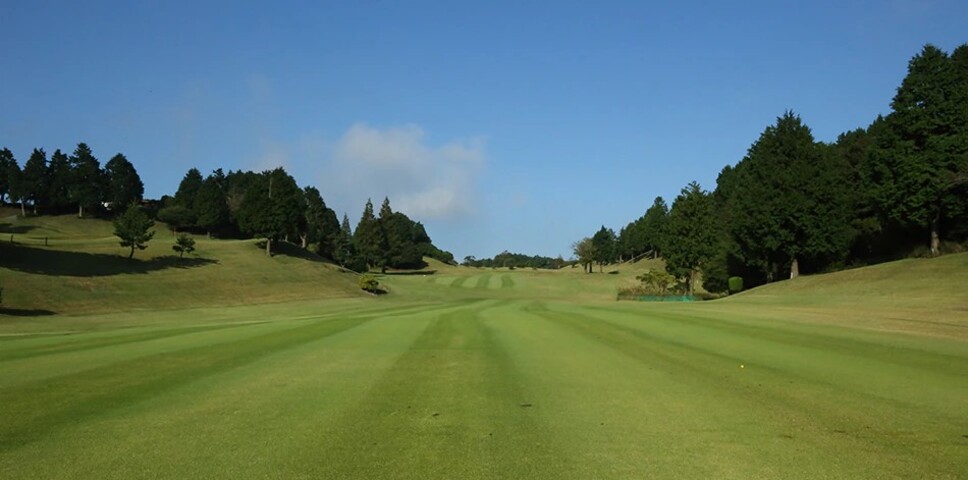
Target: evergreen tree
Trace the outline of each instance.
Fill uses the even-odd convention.
[[[335,213],[332,209],[328,208],[318,190],[314,187],[305,187],[304,194],[306,204],[305,223],[306,229],[300,234],[303,248],[307,248],[309,244],[317,244],[317,254],[332,259],[336,259],[337,239],[340,234],[340,225]]]
[[[180,234],[176,239],[176,243],[172,247],[173,250],[179,253],[179,258],[183,258],[184,254],[193,252],[195,249],[195,240],[191,237],[186,234]]]
[[[380,242],[378,263],[381,268],[381,272],[385,273],[392,259],[400,255],[405,243],[407,234],[406,231],[407,226],[400,224],[398,229],[393,220],[394,213],[391,208],[388,197],[385,197],[381,205],[378,221],[380,236]]]
[[[716,232],[711,198],[695,181],[684,187],[674,202],[669,214],[667,229],[668,240],[664,250],[667,271],[676,277],[686,280],[688,294],[693,295],[697,274],[712,258],[715,252]]]
[[[877,192],[879,203],[885,206],[890,219],[903,225],[917,226],[929,232],[931,254],[938,255],[943,221],[962,217],[966,200],[959,193],[957,178],[959,172],[965,171],[968,160],[968,107],[964,106],[968,98],[968,75],[964,47],[960,47],[957,58],[952,58],[936,47],[928,45],[909,62],[908,72],[891,104],[893,111],[887,120],[889,128],[887,134],[880,138],[878,155],[886,172]]]
[[[382,258],[384,241],[379,222],[374,213],[372,202],[368,199],[365,205],[363,213],[354,233],[354,244],[357,252],[368,267],[380,265]]]
[[[58,148],[53,154],[48,165],[47,174],[47,197],[51,211],[62,213],[70,209],[72,205],[71,191],[73,174],[70,162],[69,157]]]
[[[133,164],[122,154],[118,153],[107,162],[104,171],[107,186],[106,199],[115,209],[143,200],[144,186]]]
[[[732,217],[731,234],[746,261],[762,269],[769,282],[779,269],[788,268],[792,279],[799,274],[801,260],[809,259],[814,267],[845,256],[850,242],[849,216],[845,168],[814,141],[811,131],[794,113],[787,111],[774,125],[767,128],[737,167],[737,181],[734,205],[730,210]]]
[[[592,240],[592,245],[594,250],[593,259],[600,265],[600,273],[603,269],[603,265],[613,262],[615,258],[616,242],[616,238],[614,233],[611,229],[607,229],[603,225],[600,230],[593,235]]]
[[[182,179],[176,192],[174,199],[175,204],[186,208],[190,210],[194,210],[196,197],[203,184],[203,177],[199,170],[195,168],[191,168]]]
[[[135,249],[144,250],[147,246],[147,242],[153,238],[155,232],[150,230],[154,225],[154,221],[150,219],[141,207],[137,203],[132,203],[121,216],[117,217],[113,223],[115,230],[115,236],[119,237],[121,246],[130,248],[128,259],[132,259]]]
[[[344,215],[336,242],[334,254],[334,260],[343,267],[349,267],[356,255],[353,238],[353,234],[348,216],[344,212]]]
[[[37,214],[40,207],[45,206],[47,195],[47,159],[45,151],[42,149],[35,148],[25,164],[22,171],[21,184],[21,193],[32,205],[34,214]]]
[[[101,170],[99,161],[95,158],[90,148],[84,143],[79,143],[70,159],[72,175],[70,188],[69,188],[71,200],[78,206],[78,217],[83,217],[85,208],[89,209],[99,204],[102,200],[103,184],[103,174]]]
[[[7,194],[12,202],[19,202],[21,207],[21,216],[26,216],[25,203],[25,193],[26,189],[24,185],[22,172],[15,159],[11,156],[11,161],[7,164],[6,173],[6,177],[8,184],[8,190]]]
[[[20,171],[13,154],[9,149],[5,148],[0,149],[0,203],[5,202],[12,202],[10,195],[10,170],[15,167]]]
[[[304,218],[304,203],[301,189],[299,189],[294,179],[281,168],[261,174],[260,181],[251,186],[246,193],[239,211],[239,226],[245,232],[255,237],[266,238],[266,255],[270,257],[273,242],[298,234],[300,224]]]
[[[641,253],[652,250],[654,259],[661,255],[664,246],[669,216],[669,210],[667,204],[661,196],[657,196],[652,205],[646,212],[642,220],[641,224],[636,231],[637,238],[635,241],[643,246]]]
[[[215,171],[204,180],[196,193],[192,202],[196,225],[206,230],[210,238],[212,231],[226,226],[229,222],[230,217],[226,194],[224,190],[225,180],[224,175],[220,169]]]

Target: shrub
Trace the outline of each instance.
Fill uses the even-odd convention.
[[[366,274],[360,277],[359,281],[359,285],[362,290],[372,293],[377,293],[381,292],[379,286],[379,282],[372,275]]]
[[[729,293],[737,293],[743,290],[743,278],[734,276],[729,278],[728,281]]]

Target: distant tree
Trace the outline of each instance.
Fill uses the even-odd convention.
[[[354,242],[357,253],[369,267],[380,265],[382,262],[383,251],[385,243],[380,225],[374,213],[372,202],[368,199],[365,205],[363,213],[354,233]]]
[[[116,209],[129,205],[134,202],[139,202],[143,199],[144,186],[133,164],[123,155],[123,154],[118,153],[107,162],[104,169],[107,191],[104,198]]]
[[[204,180],[200,171],[195,168],[191,168],[182,179],[176,192],[174,199],[175,204],[189,209],[194,210],[196,197],[202,186]]]
[[[153,238],[155,232],[150,230],[154,225],[154,223],[143,210],[139,204],[132,203],[121,216],[117,217],[114,221],[115,236],[119,237],[121,246],[130,248],[128,259],[133,257],[135,249],[144,250],[147,246],[147,242]]]
[[[72,207],[73,203],[71,195],[72,181],[73,173],[69,157],[58,148],[51,157],[47,170],[47,198],[51,211],[61,213],[67,212]]]
[[[11,156],[11,161],[7,164],[6,171],[6,177],[8,184],[8,190],[7,194],[12,203],[14,201],[19,201],[21,208],[21,216],[26,216],[25,204],[26,190],[23,180],[22,172],[15,160]]]
[[[72,175],[70,190],[71,199],[78,207],[78,217],[83,217],[85,208],[89,209],[97,205],[101,202],[104,188],[103,183],[103,174],[101,170],[99,161],[94,156],[90,148],[84,143],[79,143],[70,159]]]
[[[47,191],[47,160],[45,151],[41,148],[35,148],[25,164],[22,171],[21,184],[21,193],[32,205],[34,215],[38,213],[38,209],[46,203]]]
[[[177,236],[175,244],[172,247],[173,250],[179,253],[179,257],[182,258],[185,253],[192,253],[195,249],[195,240],[191,237],[184,233]]]
[[[693,182],[683,188],[670,210],[667,234],[667,243],[664,250],[667,272],[686,281],[688,294],[693,294],[698,272],[712,257],[715,252],[716,232],[714,224],[712,203],[709,194],[702,190],[697,182]]]
[[[353,239],[353,234],[348,216],[344,213],[338,236],[335,245],[335,249],[333,259],[341,266],[346,267],[351,264],[356,254]]]
[[[602,226],[600,230],[594,234],[592,238],[593,254],[593,258],[600,268],[600,272],[603,271],[603,265],[614,262],[616,255],[616,237],[613,231]]]
[[[592,273],[592,265],[595,260],[595,249],[591,238],[586,237],[576,242],[572,245],[572,249],[575,256],[578,261],[583,267],[585,273]]]
[[[303,192],[306,204],[305,217],[305,229],[300,234],[303,248],[307,248],[309,244],[317,244],[317,254],[335,260],[337,245],[337,240],[340,234],[340,224],[335,212],[326,206],[325,202],[316,187],[306,187]]]
[[[645,213],[642,219],[641,224],[636,230],[634,234],[637,238],[633,241],[643,246],[643,253],[651,249],[655,258],[661,255],[666,239],[669,216],[669,209],[665,201],[661,196],[657,196],[652,205]]]
[[[9,149],[5,148],[0,149],[0,202],[10,202],[10,171],[13,167],[19,169],[13,154]]]
[[[230,215],[226,194],[224,190],[225,179],[220,168],[205,179],[195,194],[192,202],[196,225],[201,228],[205,229],[210,238],[212,231],[223,227],[229,223]]]
[[[389,200],[386,196],[382,203],[377,222],[378,226],[380,243],[377,264],[381,267],[381,272],[385,273],[388,266],[394,257],[399,255],[405,241],[403,236],[407,234],[399,228],[394,228],[393,221],[393,217],[394,213],[391,208]]]
[[[271,256],[272,243],[298,233],[300,223],[304,221],[304,201],[303,196],[294,179],[280,167],[262,174],[261,181],[252,185],[246,193],[239,211],[239,226],[244,232],[256,237],[266,238],[266,255]]]
[[[157,214],[157,219],[169,225],[172,231],[176,233],[181,229],[194,225],[197,220],[193,211],[185,207],[177,205],[165,207],[160,209]]]

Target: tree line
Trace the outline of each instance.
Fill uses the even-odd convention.
[[[584,264],[653,255],[665,258],[668,272],[688,284],[690,292],[700,272],[706,289],[725,292],[729,276],[742,277],[748,286],[809,273],[823,272],[899,258],[920,250],[938,256],[946,244],[956,248],[968,239],[968,45],[959,46],[950,55],[929,44],[908,63],[908,71],[892,101],[890,114],[878,117],[867,127],[843,133],[832,143],[818,142],[800,116],[789,110],[765,129],[737,164],[723,168],[711,193],[695,182],[684,187],[669,208],[660,196],[641,217],[627,224],[612,241],[606,228],[575,244],[575,255]]]
[[[466,256],[461,265],[472,267],[487,268],[527,268],[558,269],[562,268],[573,263],[565,260],[560,256],[554,258],[537,255],[531,256],[523,254],[504,251],[491,258],[487,258],[479,259],[473,256]]]
[[[44,148],[35,148],[21,168],[9,148],[0,149],[0,201],[8,203],[19,203],[22,214],[27,214],[26,208],[29,204],[32,213],[64,213],[75,209],[82,218],[86,210],[90,211],[113,205],[125,207],[133,202],[141,201],[144,189],[143,184],[132,163],[121,153],[116,154],[102,167],[86,143],[79,143],[70,157],[58,149],[48,159]]]
[[[133,164],[121,152],[110,159],[103,168],[86,143],[80,143],[70,157],[58,150],[48,159],[43,148],[36,148],[21,168],[9,148],[0,149],[0,202],[19,203],[22,215],[31,214],[58,214],[76,210],[78,216],[105,214],[112,216],[123,247],[130,248],[129,257],[138,249],[143,249],[152,236],[149,231],[156,219],[168,224],[173,230],[226,237],[264,239],[267,256],[278,241],[290,241],[358,272],[371,268],[419,268],[425,265],[422,257],[427,256],[449,263],[454,263],[453,255],[434,246],[423,225],[391,209],[389,199],[384,199],[378,216],[374,214],[372,202],[368,201],[354,233],[346,215],[339,221],[334,210],[328,207],[318,189],[312,186],[299,187],[295,179],[282,168],[261,172],[216,170],[204,178],[196,167],[186,173],[173,196],[165,195],[159,200],[143,200],[144,186]],[[187,240],[181,240],[179,254],[186,250]]]

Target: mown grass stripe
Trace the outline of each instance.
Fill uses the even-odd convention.
[[[190,334],[243,327],[255,324],[256,323],[229,324],[196,326],[124,333],[117,333],[90,335],[73,335],[56,337],[57,343],[43,345],[30,345],[0,349],[0,361],[29,358],[53,354],[63,354],[118,345],[168,338]]]
[[[85,421],[89,418],[106,414],[152,397],[168,389],[256,361],[269,355],[351,329],[378,317],[373,316],[322,321],[295,327],[285,325],[283,330],[238,340],[130,359],[122,364],[113,364],[31,384],[20,384],[17,388],[0,391],[0,404],[5,407],[0,419],[0,451],[11,450],[43,436],[52,431]]]
[[[947,411],[924,411],[920,407],[858,390],[846,390],[818,375],[810,375],[794,368],[796,358],[780,365],[756,365],[755,370],[747,372],[737,368],[745,360],[740,348],[732,354],[702,348],[689,340],[715,334],[683,331],[678,334],[681,339],[651,334],[647,326],[635,328],[609,320],[595,319],[586,315],[548,310],[543,304],[531,304],[525,310],[569,329],[589,339],[610,347],[636,360],[701,385],[703,390],[717,393],[723,401],[744,401],[750,408],[778,418],[799,419],[797,426],[819,446],[835,449],[825,440],[819,440],[834,431],[848,436],[847,444],[860,445],[877,455],[889,455],[898,448],[897,431],[905,432],[905,442],[917,446],[924,456],[936,465],[945,467],[958,449],[955,442],[959,430],[951,422],[963,417],[963,412]]]
[[[483,274],[485,275],[478,276],[475,283],[474,287],[478,289],[487,289],[492,275],[490,274]]]
[[[515,367],[480,317],[481,313],[501,303],[489,302],[471,302],[466,308],[439,314],[430,322],[408,350],[387,371],[359,405],[341,414],[339,424],[326,426],[330,447],[320,451],[320,463],[314,473],[327,478],[485,478],[534,477],[533,473],[540,470],[550,477],[566,476],[568,470],[560,467],[568,457],[557,451],[525,404],[527,399],[522,396],[522,383],[515,373]]]
[[[514,280],[507,274],[505,274],[500,277],[501,281],[501,288],[512,288],[516,285],[515,284]]]

